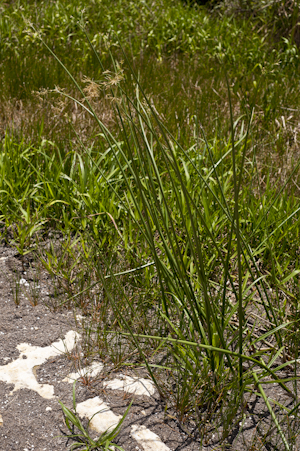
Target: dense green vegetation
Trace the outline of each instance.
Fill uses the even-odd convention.
[[[13,230],[13,243],[25,260],[28,254],[51,275],[58,294],[50,308],[80,308],[87,319],[85,343],[86,356],[98,355],[116,365],[145,366],[156,384],[164,402],[189,432],[196,425],[197,435],[207,443],[213,433],[208,424],[218,430],[225,447],[232,431],[246,416],[249,393],[263,397],[272,422],[270,432],[258,429],[251,448],[292,449],[297,440],[298,413],[299,279],[299,117],[298,1],[248,0],[217,2],[204,6],[172,0],[87,1],[20,2],[0,2],[0,64],[1,102],[0,125],[0,214],[3,238],[8,238],[7,230]],[[287,407],[276,400],[276,387],[282,387],[294,402]],[[267,399],[267,383],[274,388],[271,401]]]

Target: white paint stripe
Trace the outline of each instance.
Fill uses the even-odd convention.
[[[101,435],[108,430],[110,430],[117,426],[122,417],[116,415],[111,411],[106,403],[98,397],[95,397],[81,403],[77,404],[76,410],[80,417],[85,417],[92,420],[90,422],[90,427]],[[131,426],[131,436],[143,447],[144,451],[171,451],[161,440],[158,435],[155,434],[144,426],[136,425]]]
[[[77,404],[76,411],[81,417],[92,418],[90,424],[90,428],[101,434],[105,432],[110,429],[112,429],[117,426],[122,417],[116,415],[111,411],[106,403],[97,396],[93,398],[87,400],[81,403]]]
[[[156,434],[152,432],[144,426],[133,425],[131,429],[131,436],[143,447],[145,451],[170,451],[170,448],[167,447]]]
[[[27,343],[18,344],[17,348],[20,352],[20,356],[15,360],[7,364],[0,367],[0,380],[10,384],[14,384],[14,388],[10,394],[19,389],[25,388],[33,390],[40,394],[44,398],[50,399],[54,397],[54,386],[47,384],[40,384],[38,383],[34,374],[34,368],[39,366],[46,362],[50,357],[54,357],[74,348],[76,342],[79,338],[79,334],[74,331],[69,331],[66,335],[64,340],[59,340],[51,345],[46,347],[42,347],[32,346]]]
[[[103,370],[104,366],[101,362],[93,362],[91,365],[81,369],[77,372],[71,373],[65,378],[64,377],[63,382],[67,382],[72,383],[76,380],[86,377],[94,377],[96,376]]]
[[[104,387],[114,390],[116,389],[126,391],[124,392],[132,393],[136,395],[143,395],[150,396],[155,393],[155,386],[153,382],[149,380],[142,378],[134,378],[127,376],[121,376],[120,375],[121,379],[115,379],[111,381],[104,382]]]

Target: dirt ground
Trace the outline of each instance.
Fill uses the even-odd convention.
[[[2,242],[0,246],[0,368],[19,358],[20,353],[16,346],[22,343],[27,343],[33,346],[45,347],[65,336],[68,331],[75,330],[80,334],[80,323],[74,317],[73,313],[66,310],[55,313],[45,306],[51,302],[51,296],[47,274],[40,274],[37,282],[35,276],[28,268],[22,266],[19,255],[13,248]],[[74,362],[79,351],[76,347],[70,354],[66,353],[50,359],[33,371],[39,384],[53,384],[55,398],[45,399],[34,390],[22,389],[12,392],[15,387],[0,380],[0,451],[30,451],[61,451],[67,448],[73,443],[64,436],[68,431],[65,425],[61,407],[58,402],[59,398],[67,407],[72,408],[72,384],[62,381],[70,372],[74,371]],[[228,449],[236,450],[277,449],[270,438],[263,440],[258,438],[257,432],[268,428],[270,416],[262,400],[256,396],[249,399],[247,411],[243,423],[237,424],[228,440],[227,445],[220,446],[216,435],[214,443],[201,443],[197,436],[189,437],[181,427],[177,420],[166,414],[157,394],[151,397],[135,395],[132,406],[119,435],[115,441],[127,451],[140,451],[141,447],[130,435],[130,429],[133,424],[142,424],[158,435],[164,444],[172,451],[186,451]],[[120,390],[108,390],[103,387],[105,368],[100,377],[86,385],[80,380],[76,386],[76,399],[78,403],[97,396],[107,403],[112,411],[118,415],[123,415],[133,397]],[[288,406],[292,401],[277,390],[271,394]],[[38,288],[38,296],[32,296],[31,284]],[[277,435],[272,430],[271,437]],[[19,288],[16,293],[16,280]]]
[[[72,408],[72,384],[62,381],[70,372],[74,371],[74,359],[67,355],[62,355],[50,359],[34,370],[37,381],[44,384],[49,383],[54,386],[55,399],[44,399],[35,391],[28,389],[20,389],[10,394],[15,386],[0,381],[0,414],[4,423],[0,427],[0,451],[20,450],[55,451],[66,449],[73,443],[62,435],[68,432],[58,400],[59,398],[67,407]],[[24,271],[17,252],[9,246],[0,245],[0,304],[1,308],[0,325],[0,367],[8,364],[19,357],[17,346],[21,343],[27,343],[33,346],[45,347],[65,336],[68,331],[76,330],[80,333],[79,323],[75,321],[72,312],[52,312],[45,306],[50,300],[47,275],[43,274],[38,282],[39,290],[38,304],[34,307],[29,291],[30,284],[33,283],[33,275],[28,271]],[[129,436],[131,424],[143,424],[157,434],[171,450],[180,449],[190,450],[199,449],[199,443],[191,441],[180,429],[176,421],[172,419],[165,420],[163,408],[157,396],[136,396],[116,443],[124,447],[128,451],[140,449],[137,442]],[[116,415],[123,415],[133,396],[118,390],[104,390],[102,384],[103,378],[94,381],[91,388],[78,382],[76,386],[76,401],[79,403],[99,395]],[[16,302],[15,283],[19,281],[18,306]]]

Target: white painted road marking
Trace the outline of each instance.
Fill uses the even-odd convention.
[[[103,370],[104,366],[101,362],[94,362],[89,366],[85,367],[81,369],[77,372],[71,373],[65,378],[64,377],[63,382],[67,382],[72,383],[76,380],[87,377],[94,377],[96,376]]]
[[[20,356],[15,360],[7,364],[0,367],[0,380],[9,384],[13,384],[14,388],[10,394],[20,389],[25,388],[35,391],[40,394],[43,398],[49,399],[54,398],[54,387],[49,384],[39,384],[36,379],[34,372],[36,368],[46,362],[49,358],[57,356],[73,349],[76,343],[80,338],[78,333],[71,330],[66,335],[64,340],[59,340],[46,347],[33,346],[27,343],[21,343],[16,347],[20,352]],[[90,428],[101,434],[112,429],[120,422],[122,416],[116,415],[112,412],[107,404],[97,396],[78,404],[76,409],[78,414],[82,417],[90,419]],[[122,390],[129,393],[151,396],[155,391],[155,387],[152,381],[147,379],[122,376],[118,379],[104,383],[106,388]],[[131,435],[144,449],[144,451],[170,451],[170,449],[163,443],[159,437],[144,426],[136,425],[131,426]],[[84,376],[89,376],[93,377],[103,370],[103,364],[99,362],[95,362],[91,365],[83,369],[77,373],[71,373],[62,381],[72,382],[77,379]],[[0,414],[0,426],[4,425]],[[47,406],[46,411],[52,411],[51,407]]]
[[[31,346],[27,343],[22,343],[17,346],[17,348],[20,352],[20,356],[15,360],[7,364],[0,367],[0,380],[9,384],[14,384],[14,388],[10,394],[11,394],[15,391],[25,388],[35,391],[40,394],[43,398],[49,399],[54,397],[54,387],[49,384],[40,384],[38,383],[34,374],[34,368],[39,366],[46,362],[50,358],[64,353],[73,349],[79,337],[78,333],[74,331],[69,331],[66,335],[64,340],[59,340],[51,345],[46,347]]]
[[[110,429],[112,429],[117,426],[122,417],[116,415],[111,411],[106,403],[97,396],[93,398],[87,400],[81,403],[77,404],[76,411],[81,417],[85,417],[89,419],[93,417],[90,423],[90,427],[95,431],[101,434],[105,432]]]
[[[121,376],[120,375],[121,379],[115,379],[111,381],[105,382],[103,384],[106,388],[114,390],[116,389],[126,391],[124,392],[131,393],[137,395],[141,395],[152,396],[155,392],[155,385],[151,380],[142,378],[134,378],[127,376]]]
[[[161,440],[158,435],[157,435],[142,425],[133,425],[131,429],[131,436],[143,447],[145,451],[171,451]]]

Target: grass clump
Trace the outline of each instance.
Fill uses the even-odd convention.
[[[80,308],[86,319],[86,340],[83,346],[86,355],[97,353],[116,366],[130,365],[145,368],[155,383],[168,411],[174,410],[176,417],[187,431],[207,444],[216,430],[221,441],[234,442],[234,432],[251,412],[249,405],[262,398],[269,419],[257,426],[257,437],[269,447],[293,449],[298,409],[299,225],[298,86],[298,50],[293,39],[277,42],[257,29],[257,17],[218,15],[218,11],[174,2],[133,3],[129,1],[113,7],[104,1],[96,12],[95,2],[88,2],[82,12],[74,4],[50,3],[41,7],[33,29],[30,8],[16,11],[13,4],[4,8],[2,53],[7,61],[17,61],[25,77],[32,60],[41,62],[37,69],[46,76],[27,78],[26,88],[20,90],[20,82],[11,83],[6,95],[11,100],[15,95],[30,107],[37,104],[37,123],[28,120],[27,111],[17,127],[11,123],[1,144],[0,163],[0,213],[7,226],[14,224],[14,242],[24,259],[31,251],[50,275],[58,295],[50,307]],[[10,48],[6,36],[13,31],[17,43],[14,49]],[[59,232],[61,238],[44,245],[50,233]],[[1,75],[8,85],[9,67],[2,66]],[[286,392],[290,404],[279,401],[279,390]],[[107,17],[106,23],[100,21],[104,10]],[[45,70],[50,60],[54,61],[49,72]]]

